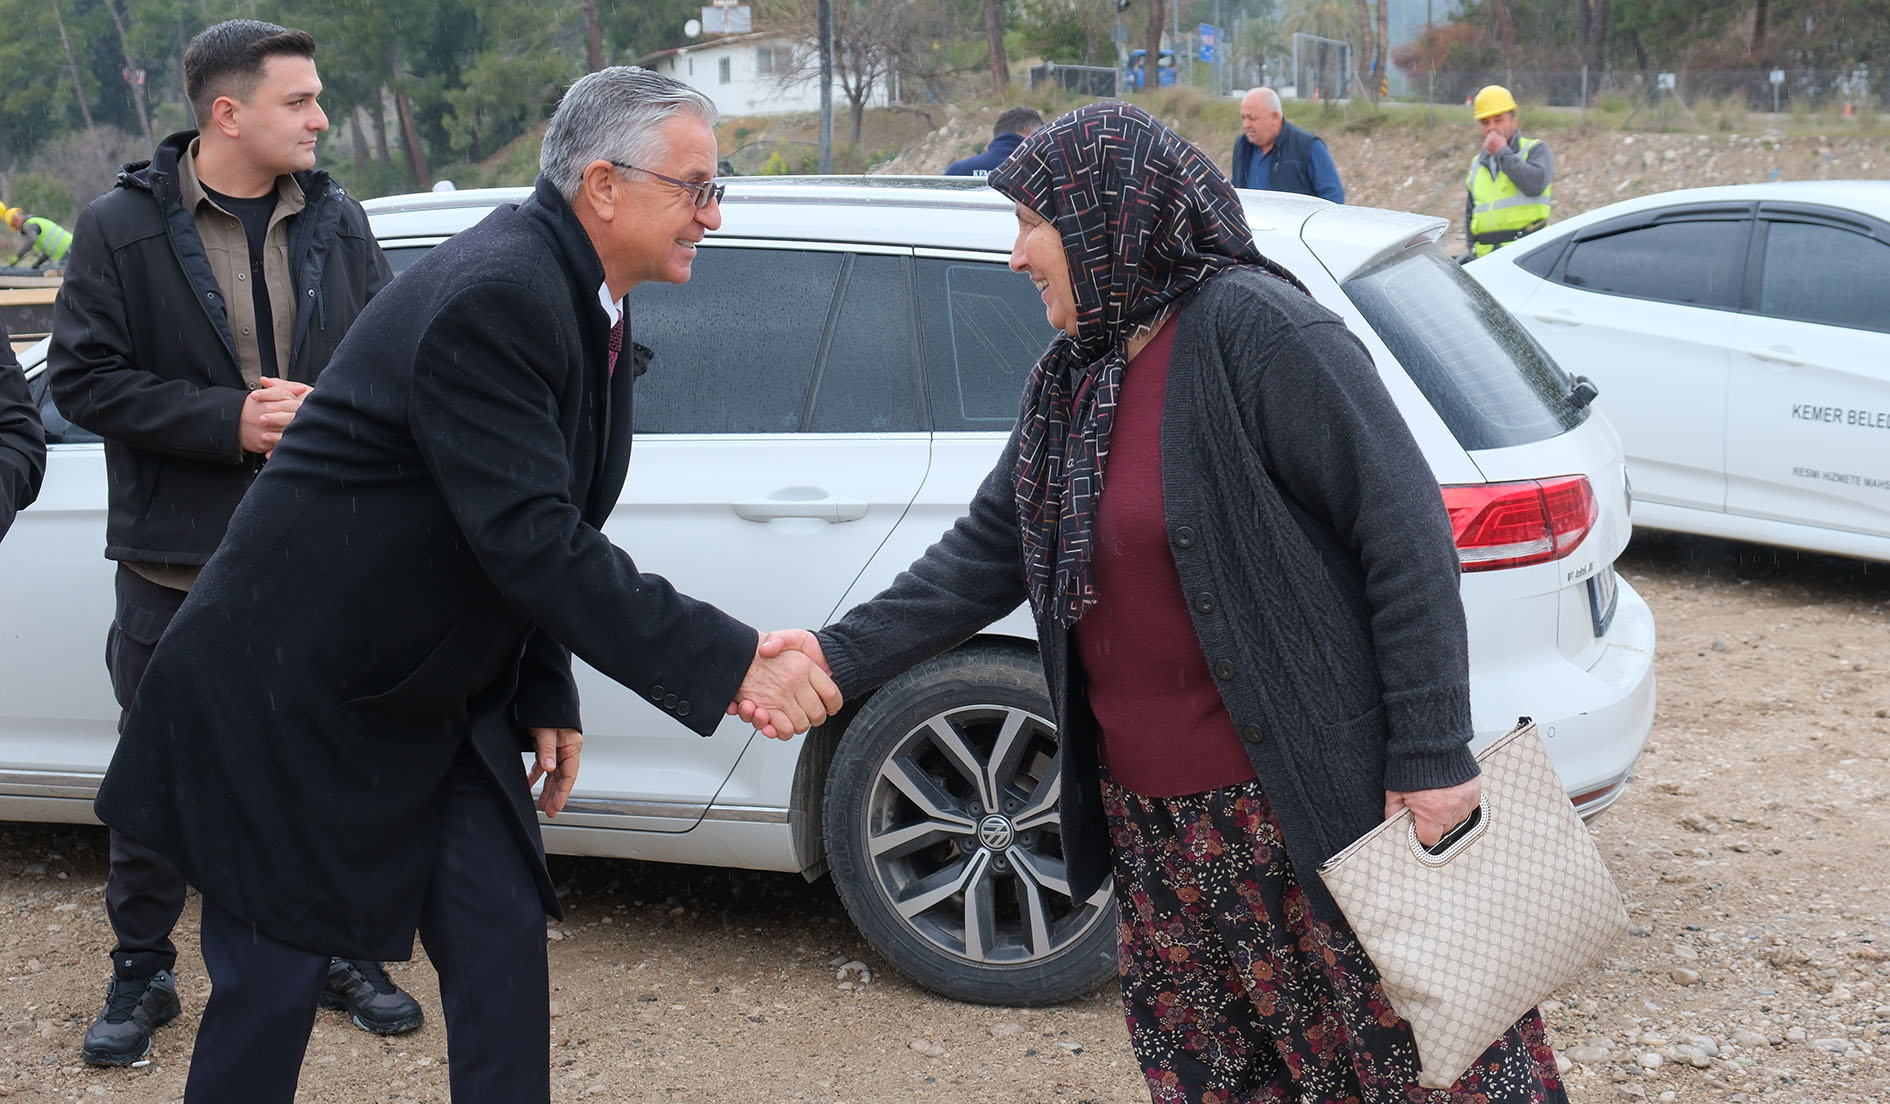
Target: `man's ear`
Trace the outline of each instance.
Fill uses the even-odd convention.
[[[581,177],[579,189],[593,213],[605,220],[613,219],[617,206],[623,201],[622,179],[613,165],[601,158],[588,164]]]
[[[243,106],[231,96],[217,96],[210,107],[208,124],[203,129],[216,131],[231,139],[239,138],[240,124],[237,116]]]

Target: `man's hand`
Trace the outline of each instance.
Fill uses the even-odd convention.
[[[259,382],[263,385],[247,394],[240,416],[240,443],[244,451],[269,456],[281,439],[283,431],[297,413],[304,396],[312,389],[308,384],[263,376]]]
[[[781,630],[761,637],[753,663],[726,712],[740,716],[768,738],[787,739],[823,722],[844,703],[831,678],[815,637],[804,630]]]
[[[831,675],[831,668],[825,659],[817,637],[813,632],[802,629],[773,630],[763,636],[758,654],[762,658],[773,659],[788,650],[796,650],[805,654],[826,673]]]
[[[536,804],[547,817],[555,817],[562,810],[573,787],[578,772],[583,736],[579,730],[559,728],[534,728],[530,730],[535,746],[536,759],[527,777],[528,789],[542,778],[546,781]]]
[[[1482,780],[1479,776],[1453,787],[1404,792],[1386,791],[1385,817],[1389,818],[1402,809],[1409,808],[1413,813],[1417,838],[1427,848],[1436,845],[1442,837],[1469,817],[1480,802]]]
[[[1483,145],[1486,152],[1494,158],[1500,151],[1508,146],[1508,141],[1499,130],[1492,129],[1484,135]]]

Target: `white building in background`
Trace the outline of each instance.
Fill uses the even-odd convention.
[[[696,88],[711,98],[724,116],[784,114],[819,110],[820,97],[812,44],[782,32],[756,32],[722,37],[649,55],[636,63]],[[868,100],[869,107],[887,107],[887,93],[883,84],[876,86]],[[848,101],[836,78],[833,88],[835,111],[843,110]],[[810,75],[790,80],[797,71],[809,71]]]

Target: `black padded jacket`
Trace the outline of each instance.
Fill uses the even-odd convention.
[[[48,368],[50,390],[68,420],[104,437],[110,486],[105,555],[116,560],[174,566],[200,566],[215,552],[235,508],[263,463],[263,456],[243,452],[238,422],[247,391],[223,299],[201,239],[179,193],[178,165],[197,133],[187,130],[164,139],[151,160],[124,165],[113,189],[86,204],[77,222],[64,280],[56,298]],[[297,305],[291,354],[282,373],[291,380],[313,384],[354,319],[391,275],[361,207],[320,169],[295,173],[307,204],[289,223],[289,258]]]

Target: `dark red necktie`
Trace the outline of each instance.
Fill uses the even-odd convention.
[[[607,375],[614,375],[614,368],[623,344],[623,322],[621,316],[613,326],[609,334],[608,349]]]

